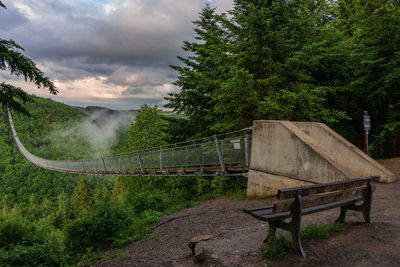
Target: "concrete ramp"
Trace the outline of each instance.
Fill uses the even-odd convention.
[[[269,121],[254,121],[251,155],[247,194],[249,197],[275,195],[278,189],[288,187],[330,182],[374,175],[382,176],[379,181],[389,183],[395,180],[394,174],[389,171],[334,131],[322,123],[307,122]]]

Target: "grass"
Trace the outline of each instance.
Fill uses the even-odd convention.
[[[285,257],[285,256],[289,250],[294,249],[294,245],[292,239],[286,235],[278,234],[274,240],[270,242],[266,248],[262,252],[263,256],[269,259],[274,260],[279,260]],[[325,238],[332,232],[338,232],[344,230],[347,226],[346,224],[336,223],[330,223],[332,224],[314,225],[310,225],[306,227],[302,230],[300,234],[302,242],[315,239],[321,239]]]
[[[345,228],[345,224],[338,223],[334,223],[332,224],[314,225],[310,225],[304,228],[301,232],[301,240],[303,241],[315,239],[322,239],[327,237],[330,232],[337,232],[341,231]]]

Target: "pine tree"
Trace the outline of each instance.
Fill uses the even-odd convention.
[[[123,202],[124,198],[125,189],[126,183],[127,182],[126,177],[122,177],[118,176],[116,179],[112,192],[111,197],[111,201],[114,202]]]
[[[374,145],[386,143],[382,150],[387,150],[386,154],[395,156],[400,147],[400,30],[400,1],[374,0],[368,1],[356,0],[352,1],[342,0],[337,3],[338,26],[348,37],[346,45],[351,48],[351,52],[348,63],[351,68],[352,78],[347,87],[346,93],[351,104],[347,110],[357,124],[362,126],[361,117],[363,110],[369,110],[373,124],[371,133],[373,137],[378,137],[371,143]],[[358,132],[361,136],[362,127],[358,127]],[[386,152],[382,151],[381,156]]]
[[[166,120],[162,118],[162,114],[161,110],[156,107],[158,106],[150,107],[144,104],[138,111],[138,113],[135,119],[135,123],[130,126],[129,133],[129,147],[131,151],[141,150],[167,144],[166,143],[167,135],[165,132],[168,124]]]
[[[335,122],[346,117],[344,113],[336,110],[329,99],[341,85],[334,83],[342,77],[336,75],[338,63],[330,55],[332,44],[339,41],[338,36],[328,28],[331,4],[326,1],[296,0],[289,1],[285,0],[234,0],[234,7],[227,16],[216,14],[214,9],[207,6],[201,11],[199,20],[195,21],[196,42],[185,42],[184,50],[192,53],[190,57],[180,59],[184,63],[183,67],[173,66],[180,74],[176,83],[182,90],[169,96],[167,106],[189,115],[189,120],[196,122],[200,133],[223,132],[251,126],[254,119],[275,119]],[[335,68],[329,71],[326,65],[322,72],[320,61],[324,64],[335,64]]]
[[[222,25],[225,16],[216,14],[214,9],[207,4],[199,14],[199,19],[192,22],[195,26],[194,30],[196,34],[194,42],[184,41],[183,51],[188,52],[189,56],[185,57],[178,57],[184,66],[170,66],[178,72],[178,80],[174,83],[182,89],[178,92],[169,94],[165,99],[169,101],[165,106],[171,108],[175,111],[184,113],[189,118],[186,128],[190,127],[197,135],[202,136],[210,134],[210,126],[216,123],[217,119],[214,110],[214,105],[212,95],[215,90],[220,87],[221,82],[226,78],[228,61],[226,42],[226,33]]]
[[[58,206],[56,215],[60,218],[61,224],[64,224],[66,221],[68,217],[69,211],[69,201],[68,197],[65,193],[63,190],[62,192],[57,198],[57,206]]]
[[[230,13],[232,18],[227,26],[232,34],[230,41],[232,49],[230,53],[233,59],[229,71],[229,79],[225,80],[220,89],[213,92],[213,98],[215,102],[215,112],[224,118],[217,127],[225,130],[250,126],[254,119],[272,119],[318,121],[328,121],[333,122],[345,117],[344,113],[326,107],[326,96],[333,88],[321,83],[313,76],[317,57],[321,57],[325,52],[322,40],[325,31],[328,14],[324,13],[327,7],[325,1],[318,2],[305,0],[289,1],[285,0],[263,1],[236,0],[233,9]]]
[[[108,188],[103,184],[102,186],[96,189],[95,193],[96,197],[95,200],[96,202],[97,200],[109,202],[111,197],[110,198],[110,194]]]
[[[92,191],[87,183],[86,179],[82,178],[78,183],[74,191],[71,201],[72,210],[74,217],[78,217],[90,211],[92,207],[93,203],[93,195]]]
[[[8,194],[4,194],[2,197],[0,204],[2,210],[3,216],[7,216],[5,215],[7,214],[9,209],[8,204],[9,206],[8,201],[9,201],[8,198]]]

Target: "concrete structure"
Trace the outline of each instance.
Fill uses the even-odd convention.
[[[278,121],[263,120],[254,122],[250,165],[248,177],[248,186],[247,195],[251,197],[271,195],[275,195],[278,189],[288,187],[329,182],[373,175],[381,175],[380,181],[388,183],[393,182],[395,178],[394,174],[389,171],[323,123]]]

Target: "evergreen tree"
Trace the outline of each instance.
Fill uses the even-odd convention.
[[[114,202],[123,202],[124,198],[125,189],[126,183],[127,182],[126,177],[122,177],[118,176],[116,179],[112,192],[111,197],[111,201]]]
[[[130,126],[129,133],[129,147],[131,151],[133,151],[145,149],[158,146],[165,145],[167,137],[166,130],[168,124],[166,120],[162,118],[162,111],[155,106],[151,107],[144,105],[138,110],[138,113],[135,119],[135,123]]]
[[[33,61],[21,53],[24,49],[12,40],[5,40],[0,38],[0,70],[9,70],[11,74],[24,77],[26,81],[34,82],[38,88],[47,88],[52,94],[56,94],[57,91],[54,85],[49,79],[50,78],[44,76],[43,72],[39,70]],[[23,113],[28,114],[27,110],[23,106],[22,104],[30,101],[30,98],[28,94],[20,88],[12,85],[1,82],[0,85],[0,103],[4,109],[8,106],[13,110]],[[5,8],[6,7],[0,0],[0,7]]]
[[[285,0],[263,1],[236,0],[233,9],[230,13],[233,18],[227,26],[232,34],[230,41],[233,49],[230,53],[233,59],[229,71],[230,77],[222,85],[220,90],[215,90],[213,96],[215,100],[215,112],[225,118],[219,123],[218,127],[227,130],[249,126],[254,119],[272,119],[334,122],[345,117],[343,113],[326,107],[326,96],[333,88],[319,82],[313,75],[317,57],[321,57],[326,52],[321,42],[326,30],[327,14],[323,12],[327,9],[325,1],[318,2],[305,0],[289,1]]]
[[[9,206],[8,201],[8,194],[4,194],[1,199],[0,203],[2,211],[3,216],[7,216],[5,215],[7,214],[9,209],[8,204]]]
[[[337,3],[338,26],[348,36],[346,44],[351,50],[348,62],[351,69],[352,77],[345,92],[348,96],[348,113],[358,125],[362,126],[361,117],[363,110],[368,110],[372,120],[372,136],[377,138],[371,143],[375,145],[382,144],[379,154],[396,155],[400,149],[400,40],[400,1],[376,0],[367,1],[357,0],[352,1],[342,0]],[[358,127],[358,135],[361,135],[362,127]],[[377,150],[371,150],[377,155]]]
[[[67,194],[63,191],[62,192],[57,198],[57,209],[56,216],[60,219],[61,225],[64,224],[69,216],[69,199]]]
[[[78,183],[74,191],[71,201],[72,211],[75,217],[79,217],[84,214],[90,211],[92,207],[93,203],[93,195],[92,191],[87,183],[86,179],[82,178]]]
[[[181,91],[170,95],[167,106],[189,115],[189,123],[195,123],[201,133],[222,132],[250,126],[255,119],[274,119],[320,121],[333,123],[346,117],[344,113],[337,110],[329,100],[342,85],[335,82],[340,79],[343,72],[336,69],[340,62],[328,55],[332,51],[332,44],[339,41],[338,35],[329,26],[331,3],[324,1],[298,0],[294,1],[280,0],[252,0],[235,0],[233,9],[229,12],[229,16],[215,14],[215,10],[207,6],[201,11],[199,20],[195,21],[196,42],[185,42],[184,50],[190,52],[190,56],[181,59],[183,66],[172,66],[180,72],[176,84],[181,87]],[[319,71],[321,64],[325,64],[323,71]],[[329,64],[334,64],[335,68],[329,70]]]
[[[102,201],[109,202],[110,200],[110,194],[108,188],[103,184],[102,186],[96,189],[95,193],[96,197],[95,201],[99,200]]]
[[[224,15],[217,15],[214,8],[206,5],[199,14],[199,19],[194,21],[195,42],[184,41],[183,51],[188,52],[189,56],[185,57],[178,57],[183,66],[170,66],[179,72],[178,80],[174,83],[181,88],[180,92],[174,93],[170,93],[166,100],[170,101],[164,106],[175,109],[173,111],[182,112],[188,116],[188,120],[184,122],[187,128],[199,136],[209,135],[211,133],[210,128],[218,120],[214,111],[214,101],[212,97],[213,92],[222,85],[221,83],[227,76],[228,57],[227,52],[226,34],[225,30],[222,26],[224,19]]]

